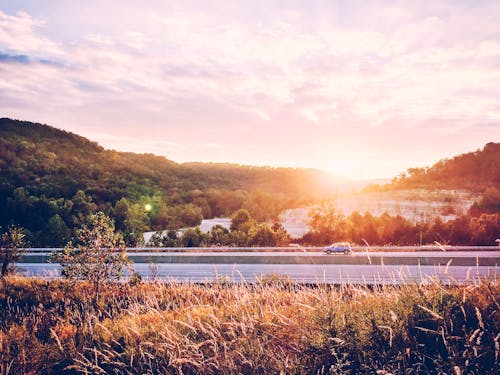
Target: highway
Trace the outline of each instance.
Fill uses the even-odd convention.
[[[239,252],[192,251],[184,252],[163,250],[151,252],[141,251],[130,251],[126,254],[134,263],[171,263],[182,264],[186,263],[207,264],[317,264],[332,265],[336,264],[365,265],[447,265],[450,261],[453,266],[491,266],[500,265],[500,251],[429,251],[407,252],[354,252],[348,255],[340,254],[327,255],[321,252],[253,251],[255,252],[243,251]],[[47,263],[52,252],[30,252],[25,255],[22,262],[27,263]]]
[[[436,277],[446,284],[477,281],[481,277],[496,279],[500,276],[500,248],[494,248],[453,251],[393,251],[355,252],[351,255],[337,254],[327,255],[314,249],[306,251],[286,251],[282,248],[269,251],[259,251],[254,248],[246,251],[215,251],[211,249],[191,249],[187,251],[166,249],[155,249],[151,252],[144,249],[128,249],[128,256],[134,262],[133,267],[144,279],[155,278],[166,280],[197,282],[210,282],[221,278],[239,282],[251,282],[271,274],[290,278],[300,283],[324,283],[335,284],[344,283],[367,284],[399,284],[407,282],[424,282]],[[58,264],[49,264],[48,260],[53,249],[39,249],[26,254],[19,265],[24,275],[51,278],[59,277],[60,268]]]
[[[445,284],[476,282],[480,277],[498,280],[500,276],[500,268],[496,267],[432,266],[358,265],[349,265],[343,264],[333,265],[275,264],[187,264],[157,263],[148,264],[142,263],[134,263],[133,268],[145,279],[151,279],[172,280],[184,282],[211,282],[217,280],[225,280],[239,282],[254,282],[260,278],[272,275],[278,275],[282,277],[288,277],[299,283],[317,284],[334,284],[349,283],[370,285],[377,284],[402,284],[410,282],[430,282],[437,278]],[[60,266],[56,264],[22,263],[20,266],[24,275],[48,278],[59,278]]]

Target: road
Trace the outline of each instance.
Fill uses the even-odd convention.
[[[332,284],[349,283],[370,285],[375,284],[401,284],[411,282],[430,282],[436,277],[446,284],[478,281],[479,276],[497,280],[500,276],[500,268],[496,267],[430,266],[360,265],[350,265],[340,264],[336,265],[270,264],[205,264],[137,263],[132,266],[144,279],[155,278],[165,280],[175,280],[185,282],[206,282],[218,280],[243,281],[252,282],[260,278],[272,275],[286,276],[300,283],[325,283]],[[23,274],[29,276],[39,276],[49,278],[55,278],[59,277],[60,266],[52,264],[28,263],[18,265],[24,269]]]
[[[347,282],[365,284],[400,284],[406,282],[420,282],[437,277],[445,283],[462,282],[470,282],[482,277],[496,279],[500,274],[500,251],[494,248],[481,249],[470,251],[415,251],[355,252],[351,255],[327,255],[317,251],[284,251],[280,249],[273,251],[229,251],[216,252],[212,248],[206,251],[198,249],[166,251],[163,249],[149,252],[142,249],[132,249],[127,253],[134,263],[133,268],[145,278],[175,279],[180,281],[203,282],[224,278],[236,281],[253,281],[257,278],[273,274],[289,277],[298,282],[305,283],[330,283],[335,284]],[[51,278],[59,277],[60,265],[47,263],[51,252],[42,249],[27,254],[19,266],[25,270],[24,274]]]
[[[132,251],[127,254],[134,263],[171,263],[182,264],[187,263],[208,264],[332,264],[371,265],[447,265],[450,261],[453,266],[491,266],[500,265],[500,251],[476,251],[472,252],[458,251],[434,252],[430,251],[408,252],[355,252],[351,255],[337,254],[327,255],[321,252],[285,252],[281,251],[253,252],[228,252],[200,251],[184,252],[158,251],[154,252]],[[31,252],[25,255],[23,262],[28,263],[46,263],[49,259],[51,252]]]

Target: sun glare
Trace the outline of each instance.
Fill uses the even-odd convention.
[[[356,169],[352,160],[344,158],[331,160],[330,164],[324,168],[330,171],[336,175],[349,178],[352,178],[356,176]]]

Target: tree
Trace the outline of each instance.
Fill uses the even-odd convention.
[[[500,215],[492,214],[483,214],[478,217],[472,217],[469,225],[471,236],[471,243],[474,245],[493,245],[495,242],[495,240],[500,232]]]
[[[310,220],[309,222],[309,226],[321,243],[330,243],[337,240],[342,240],[346,234],[345,228],[346,224],[343,215],[337,211],[333,203],[331,202],[326,202],[317,207],[313,208],[309,213]]]
[[[211,245],[224,246],[228,245],[230,242],[230,233],[228,229],[220,225],[215,225],[208,234],[209,241]]]
[[[24,238],[24,234],[21,228],[15,227],[10,227],[7,231],[1,234],[0,241],[0,251],[1,273],[1,277],[4,277],[15,270],[14,264],[21,258],[25,251],[24,247],[25,245]]]
[[[102,285],[107,282],[120,279],[123,275],[123,271],[129,263],[125,253],[125,248],[122,240],[115,235],[113,221],[102,212],[90,216],[88,220],[88,224],[83,226],[83,228],[77,231],[77,246],[73,246],[71,242],[66,246],[61,254],[55,254],[54,259],[61,264],[63,277],[75,280],[88,280],[94,288],[94,302],[97,302],[99,298],[99,292]]]
[[[184,247],[199,247],[203,242],[205,238],[205,234],[201,231],[200,227],[195,227],[197,228],[189,228],[186,230],[181,238],[181,242]]]
[[[44,242],[46,246],[62,246],[67,243],[70,238],[70,230],[60,216],[56,214],[49,219],[46,227],[44,231]]]
[[[95,212],[96,208],[96,204],[92,202],[92,198],[90,195],[86,195],[83,190],[78,190],[71,200],[73,201],[72,208],[72,214],[71,218],[73,222],[73,224],[77,225],[81,225],[90,216],[92,212]]]
[[[289,245],[290,241],[290,236],[284,227],[280,222],[274,222],[272,226],[272,230],[273,230],[276,243],[277,246],[285,246]]]
[[[176,230],[169,230],[166,235],[167,236],[163,236],[162,241],[162,245],[165,247],[175,247],[179,246],[179,239]]]
[[[246,209],[240,209],[232,216],[230,229],[233,231],[240,231],[246,233],[248,233],[253,226],[254,226],[255,222],[252,218],[249,213]]]
[[[180,219],[182,220],[183,225],[188,226],[197,226],[201,224],[203,217],[201,208],[198,207],[193,204],[188,204],[183,206],[183,208]]]
[[[260,223],[251,229],[249,233],[250,240],[249,241],[252,246],[275,246],[276,242],[275,233],[268,224],[264,223]]]

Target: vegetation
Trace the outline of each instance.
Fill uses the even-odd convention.
[[[432,222],[411,222],[400,216],[392,216],[385,214],[378,217],[372,216],[369,212],[362,215],[356,212],[346,217],[337,211],[331,202],[320,205],[310,211],[310,225],[311,231],[302,237],[301,242],[314,245],[322,245],[338,241],[348,241],[354,244],[389,245],[408,245],[431,244],[437,241],[442,244],[465,245],[486,245],[494,246],[500,232],[500,214],[476,213],[474,215],[470,213],[444,223],[439,217]]]
[[[157,232],[151,238],[147,245],[153,247],[200,247],[223,246],[287,246],[290,242],[290,238],[288,234],[281,224],[277,223],[270,225],[264,222],[258,222],[252,217],[248,211],[243,208],[234,213],[232,217],[230,230],[219,225],[214,226],[208,233],[203,233],[199,227],[186,229],[180,237],[176,231]]]
[[[63,246],[74,237],[78,228],[85,223],[89,215],[99,210],[115,220],[116,229],[122,233],[127,244],[133,246],[140,243],[144,231],[152,230],[177,229],[184,226],[197,226],[203,218],[228,217],[241,208],[245,208],[260,221],[275,217],[286,208],[308,205],[327,194],[334,188],[331,176],[319,171],[302,169],[253,167],[230,164],[196,163],[178,164],[159,156],[109,151],[82,137],[45,125],[0,118],[0,226],[15,224],[26,228],[26,239],[33,246]],[[146,205],[152,209],[145,210]]]
[[[24,234],[21,228],[14,227],[10,227],[7,231],[0,233],[0,262],[1,268],[0,273],[0,277],[4,277],[15,270],[14,264],[19,261],[25,251],[24,247],[25,245],[24,238]]]
[[[103,284],[111,280],[118,280],[123,276],[123,272],[128,263],[127,257],[125,253],[125,247],[119,236],[115,235],[114,225],[111,219],[107,217],[104,213],[100,212],[89,217],[89,223],[77,232],[78,245],[75,247],[71,242],[66,246],[62,253],[54,253],[53,260],[59,262],[62,267],[61,273],[63,277],[74,280],[88,280],[92,286],[94,291],[94,301],[97,302],[99,298],[99,292]]]
[[[396,188],[400,189],[417,188],[423,188],[434,189],[438,188],[455,189],[467,189],[473,191],[483,192],[489,188],[500,186],[500,143],[488,143],[480,150],[459,155],[451,159],[444,159],[428,168],[411,168],[393,180],[391,185],[386,186],[385,188]]]
[[[476,216],[471,214],[461,216],[456,219],[445,222],[438,218],[431,222],[412,222],[400,216],[391,216],[386,213],[380,216],[374,216],[369,213],[361,214],[355,211],[350,216],[345,216],[337,211],[333,203],[329,202],[313,208],[310,213],[310,231],[301,238],[292,241],[305,245],[320,246],[340,241],[345,241],[359,245],[421,245],[439,243],[443,245],[471,245],[494,246],[500,232],[500,214],[490,214],[482,213]],[[209,233],[203,233],[198,226],[179,235],[176,231],[156,232],[146,246],[157,247],[166,247],[261,246],[267,247],[278,246],[288,246],[292,240],[281,224],[276,222],[271,225],[264,222],[258,222],[243,208],[235,213],[229,230],[219,225],[213,227]]]
[[[180,164],[149,154],[143,155],[106,150],[85,138],[44,125],[0,118],[0,226],[5,227],[14,225],[23,227],[26,242],[34,247],[60,247],[77,238],[77,231],[96,211],[101,211],[114,220],[115,228],[122,236],[127,246],[142,245],[143,231],[166,231],[154,236],[150,244],[154,246],[268,246],[289,244],[289,236],[277,220],[278,214],[288,208],[309,206],[320,202],[333,188],[331,177],[318,171],[283,168],[260,168],[227,164],[197,163]],[[365,241],[374,245],[392,244],[409,245],[435,242],[457,244],[491,245],[498,236],[500,211],[500,171],[500,144],[490,142],[482,150],[442,161],[429,168],[414,168],[395,179],[391,185],[371,189],[464,188],[481,192],[482,199],[473,205],[469,213],[451,221],[411,222],[399,216],[382,215],[378,217],[355,212],[346,217],[327,207],[320,207],[312,212],[311,231],[300,241],[305,244],[320,245],[341,239],[362,245]],[[244,215],[235,219],[235,226],[229,230],[217,226],[208,234],[191,228],[179,236],[178,229],[182,227],[196,227],[204,218],[227,217],[233,215]],[[454,209],[450,200],[450,213]]]
[[[99,373],[133,374],[137,373],[188,374],[376,374],[496,374],[500,365],[499,341],[500,337],[500,286],[495,282],[445,288],[437,283],[426,285],[411,284],[370,288],[345,285],[337,287],[324,286],[308,287],[273,278],[252,284],[233,284],[226,281],[208,285],[165,283],[144,283],[133,286],[121,283],[106,284],[102,290],[103,297],[98,305],[93,304],[92,287],[87,281],[69,285],[67,281],[50,281],[9,277],[0,286],[0,373],[5,374],[38,373],[52,374]]]

